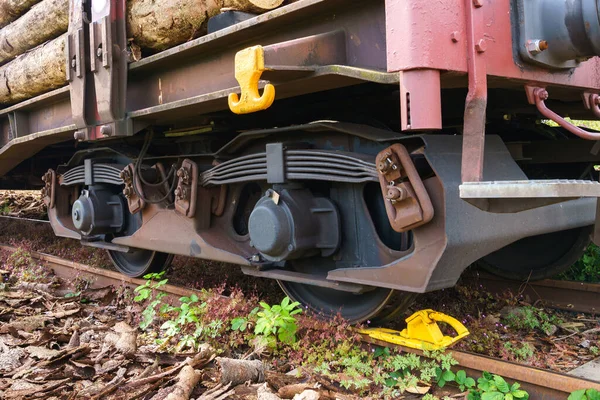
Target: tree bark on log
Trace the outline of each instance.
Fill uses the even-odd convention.
[[[0,30],[0,65],[21,54],[47,41],[55,38],[67,31],[69,22],[69,0],[41,0],[43,1],[35,5],[21,17],[12,23]]]
[[[65,85],[66,81],[66,70],[65,52],[66,34],[46,43],[0,67],[0,104],[10,104],[30,98]]]
[[[41,0],[0,0],[0,28],[4,27],[16,19],[23,14],[28,10],[35,4]]]
[[[259,360],[242,360],[218,357],[217,361],[221,371],[221,375],[220,382],[223,384],[229,384],[233,387],[246,382],[259,383],[264,382],[265,378],[265,371],[263,363]]]
[[[282,4],[284,0],[128,0],[127,5],[128,38],[132,38],[136,44],[145,49],[160,51],[170,48],[205,34],[208,19],[220,13],[222,8],[233,8],[240,11],[253,12],[264,12],[276,8]]]
[[[262,13],[276,8],[280,6],[283,2],[283,0],[221,0],[223,3],[222,8],[232,8],[237,10],[249,12]]]

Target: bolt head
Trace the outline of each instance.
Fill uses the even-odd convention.
[[[548,45],[547,41],[535,39],[536,40],[527,40],[526,44],[526,48],[528,52],[532,55],[536,55],[539,54],[547,49],[548,49]]]
[[[473,5],[475,8],[479,8],[483,6],[483,0],[473,0]]]
[[[111,126],[107,125],[102,125],[100,129],[100,133],[105,136],[109,136],[112,134],[112,130]]]
[[[74,70],[76,67],[76,63],[77,65],[76,58],[73,58],[71,61],[71,66]]]
[[[478,53],[482,53],[486,51],[487,49],[487,44],[485,40],[486,39],[480,39],[475,45],[475,49]]]
[[[386,196],[387,200],[396,200],[400,201],[405,199],[407,196],[406,190],[404,188],[393,186],[388,186],[388,190]]]
[[[96,53],[97,57],[102,57],[102,47],[98,47]]]
[[[260,255],[256,254],[254,254],[253,256],[252,254],[251,261],[254,262],[259,262],[260,260]]]
[[[453,43],[457,43],[459,40],[459,35],[458,31],[453,31],[450,36]]]

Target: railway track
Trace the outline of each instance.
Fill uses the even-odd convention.
[[[500,360],[489,357],[467,352],[452,350],[453,356],[459,363],[459,368],[464,370],[472,376],[479,376],[483,370],[521,383],[523,388],[529,392],[532,399],[564,399],[573,391],[584,388],[592,388],[600,390],[600,383],[564,374],[540,369]],[[124,285],[135,287],[144,283],[142,279],[130,278],[116,272],[96,268],[50,255],[37,252],[31,252],[32,257],[47,264],[58,277],[69,280],[76,276],[88,278],[93,287],[114,286]],[[172,285],[165,285],[162,290],[172,296],[189,296],[194,290]],[[401,347],[390,343],[384,342],[364,336],[363,340],[368,343],[382,346],[400,348],[404,351],[414,352],[420,355],[420,351]],[[545,287],[554,287],[556,293],[562,290],[571,291],[577,291],[577,285],[553,285],[546,281],[542,286],[536,284],[534,288]],[[599,290],[600,285],[587,285],[579,285],[584,292],[597,293],[593,290]],[[571,309],[591,306],[597,309],[600,304],[585,303],[585,304],[575,304]],[[14,252],[17,248],[6,245],[0,245],[0,251]],[[596,303],[600,303],[600,299],[596,296]],[[546,292],[538,291],[538,294]]]

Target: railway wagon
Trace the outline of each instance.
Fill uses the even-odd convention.
[[[440,0],[434,3],[414,0],[297,0],[269,10],[219,9],[177,45],[139,50],[132,46],[131,0],[69,0],[69,18],[58,65],[64,77],[51,87],[19,97],[9,67],[32,57],[38,47],[0,65],[0,85],[10,92],[0,111],[0,187],[5,188],[41,188],[55,235],[107,250],[116,267],[127,276],[139,276],[166,268],[174,254],[238,264],[245,274],[276,280],[288,296],[325,315],[339,312],[353,322],[390,318],[404,310],[417,294],[452,287],[470,264],[477,263],[498,274],[519,279],[541,279],[563,270],[581,255],[593,236],[600,186],[594,165],[600,163],[599,132],[578,125],[576,121],[600,119],[600,3],[594,0]],[[38,78],[51,76],[42,59],[17,76],[27,91]],[[194,8],[210,2],[195,0]]]

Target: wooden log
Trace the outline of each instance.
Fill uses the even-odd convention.
[[[274,9],[280,6],[283,2],[283,0],[222,0],[223,2],[222,8],[230,8],[242,11],[260,13]]]
[[[249,381],[253,383],[262,383],[265,379],[265,369],[263,363],[259,360],[242,360],[218,357],[216,358],[217,362],[220,368],[221,374],[220,382],[223,384],[229,384],[233,387]]]
[[[0,30],[0,65],[3,59],[11,58],[20,53],[24,53],[0,67],[0,105],[7,105],[31,98],[62,86],[66,84],[66,65],[64,52],[67,35],[62,35],[28,51],[30,47],[66,30],[68,25],[68,0],[44,0],[42,2],[12,24]],[[224,8],[233,8],[243,11],[263,12],[281,5],[284,0],[127,0],[128,11],[127,18],[128,37],[141,47],[153,51],[164,50],[185,42],[205,33],[208,18],[217,14]],[[5,2],[18,0],[0,0],[0,6]]]
[[[42,45],[18,57],[12,61],[0,67],[0,104],[12,104],[35,96],[60,87],[66,85],[66,64],[64,51],[67,35],[63,35]]]
[[[273,9],[282,4],[284,0],[128,0],[127,7],[128,37],[143,49],[149,49],[155,51],[162,51],[200,36],[206,33],[206,25],[209,18],[220,13],[222,8],[233,8],[237,10],[249,12],[262,12]]]
[[[35,5],[21,17],[12,23],[0,30],[0,65],[29,50],[47,41],[55,38],[66,32],[68,28],[69,18],[69,4],[68,0],[43,0]]]
[[[16,19],[23,14],[28,10],[35,4],[41,0],[0,0],[0,28],[4,27]]]

